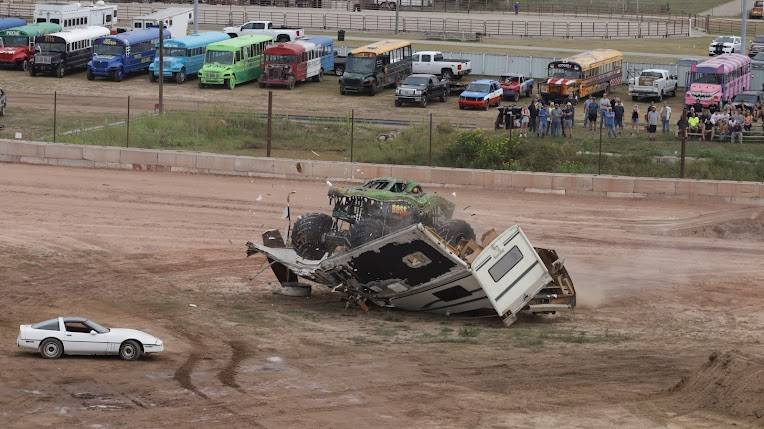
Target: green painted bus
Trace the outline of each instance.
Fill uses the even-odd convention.
[[[262,72],[263,59],[266,46],[273,41],[272,36],[264,35],[245,35],[207,45],[204,64],[198,74],[199,86],[203,88],[207,85],[224,85],[232,90],[238,84],[258,79]]]

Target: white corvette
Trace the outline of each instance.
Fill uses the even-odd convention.
[[[164,348],[163,343],[160,339],[139,330],[117,328],[109,329],[87,319],[79,317],[59,317],[32,325],[20,325],[17,346],[23,349],[39,352],[45,358],[52,359],[59,358],[62,354],[99,355],[118,355],[124,360],[136,360],[144,354],[162,352]]]

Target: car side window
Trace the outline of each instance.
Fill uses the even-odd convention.
[[[92,329],[87,325],[83,322],[65,322],[65,327],[67,332],[82,333],[89,333]]]
[[[43,330],[58,331],[60,330],[59,324],[59,320],[57,319],[52,319],[47,321],[46,321],[38,323],[39,324],[32,325],[32,328],[37,329]]]
[[[423,55],[421,56],[422,60],[420,61],[425,62],[430,62],[431,56],[429,55]]]
[[[395,192],[397,193],[404,192],[406,188],[406,184],[401,182],[396,182],[391,188],[391,192]]]

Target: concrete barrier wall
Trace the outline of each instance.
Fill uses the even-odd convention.
[[[7,162],[75,167],[176,172],[298,179],[363,180],[383,176],[392,176],[412,179],[424,184],[469,187],[499,190],[511,190],[562,195],[577,195],[619,198],[640,198],[653,197],[698,200],[718,200],[736,203],[764,205],[764,183],[660,178],[642,178],[599,175],[584,175],[412,166],[249,157],[190,152],[44,143],[0,139],[0,162]]]

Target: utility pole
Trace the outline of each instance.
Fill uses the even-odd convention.
[[[741,3],[741,54],[745,55],[746,51],[746,46],[747,24],[747,16],[748,18],[747,10],[748,12],[747,4],[747,0],[742,0]]]
[[[158,108],[158,113],[161,115],[163,112],[163,85],[164,77],[163,73],[164,69],[164,65],[163,58],[164,60],[163,45],[164,39],[163,34],[164,30],[164,26],[163,22],[160,22],[159,29],[160,33],[159,38],[159,72],[158,89],[159,93]]]
[[[193,7],[194,5],[193,14],[193,18],[194,20],[193,25],[193,34],[198,34],[198,29],[199,31],[198,24],[199,19],[198,16],[198,11],[199,9],[198,0],[194,0]]]
[[[396,0],[395,15],[395,34],[398,34],[399,30],[399,16],[400,4],[400,0]]]

